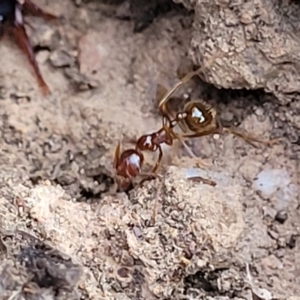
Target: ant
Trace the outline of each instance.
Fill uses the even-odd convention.
[[[27,11],[33,15],[41,17],[47,20],[53,20],[59,18],[55,16],[46,12],[36,5],[30,0],[0,0],[0,17],[1,35],[3,32],[2,26],[7,23],[13,28],[13,33],[21,49],[26,55],[29,61],[32,66],[34,71],[40,88],[43,94],[46,95],[51,94],[48,86],[44,80],[41,73],[35,58],[35,54],[31,45],[25,28],[25,24],[23,11]]]
[[[141,136],[136,142],[132,140],[131,142],[136,144],[135,148],[126,150],[121,154],[121,143],[119,142],[115,150],[114,167],[116,170],[116,181],[119,189],[124,190],[128,190],[132,184],[132,180],[139,175],[141,176],[145,176],[149,179],[154,177],[160,165],[163,155],[161,144],[165,144],[172,147],[174,140],[181,138],[172,130],[177,124],[177,119],[171,120],[167,117],[163,115],[163,123],[161,129],[155,132]],[[158,157],[157,161],[155,165],[149,174],[145,173],[141,173],[141,169],[144,161],[144,157],[143,152],[146,151],[154,152],[158,151]],[[181,140],[184,145],[186,144]]]
[[[130,141],[135,143],[135,148],[126,150],[121,153],[121,143],[119,142],[116,148],[114,158],[114,167],[116,171],[115,179],[119,189],[125,191],[131,187],[134,179],[138,176],[147,176],[143,181],[155,178],[163,156],[162,144],[172,146],[175,140],[179,140],[185,147],[191,156],[195,158],[194,154],[184,142],[183,138],[194,138],[217,133],[219,134],[226,132],[233,134],[241,138],[250,143],[255,142],[271,145],[279,140],[264,140],[244,134],[234,129],[223,127],[217,116],[217,112],[212,106],[201,100],[189,100],[181,112],[176,113],[175,117],[171,118],[171,113],[168,109],[167,105],[172,96],[178,88],[190,80],[195,76],[200,74],[204,67],[201,67],[196,70],[191,72],[186,75],[168,92],[162,85],[158,85],[158,93],[165,95],[160,100],[158,105],[162,116],[162,127],[157,131],[149,134],[143,135],[136,141]],[[144,161],[143,151],[155,152],[158,151],[158,157],[155,165],[149,174],[141,172]],[[214,186],[217,184],[213,181],[198,176],[190,179],[195,179],[207,184]],[[179,134],[174,131],[174,127],[178,125],[183,133]],[[200,160],[199,164],[205,166]],[[191,132],[187,134],[187,129]]]

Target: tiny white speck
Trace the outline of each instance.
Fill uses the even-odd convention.
[[[198,118],[200,123],[204,122],[205,120],[205,118],[202,111],[197,108],[193,108],[192,113],[192,117],[197,118]]]
[[[147,136],[145,143],[145,145],[150,145],[151,143],[151,136]]]

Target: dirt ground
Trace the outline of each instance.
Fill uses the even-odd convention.
[[[109,7],[98,2],[75,6],[72,0],[58,1],[35,0],[35,4],[66,17],[59,25],[30,17],[30,38],[38,51],[37,58],[44,77],[53,94],[47,97],[42,96],[29,65],[23,54],[8,37],[1,40],[0,138],[1,142],[0,197],[1,244],[0,291],[1,299],[288,299],[300,299],[300,253],[299,164],[300,152],[299,141],[288,133],[296,131],[289,121],[289,107],[281,107],[274,98],[261,92],[219,90],[198,80],[193,86],[193,92],[215,106],[225,122],[238,125],[249,133],[266,138],[283,137],[282,142],[271,147],[260,145],[254,147],[232,135],[208,136],[187,141],[194,153],[211,166],[204,169],[196,168],[194,160],[185,155],[179,146],[166,150],[166,157],[159,178],[134,189],[128,193],[109,194],[113,183],[113,158],[116,144],[123,136],[136,137],[158,129],[161,123],[155,98],[157,82],[170,87],[176,82],[176,69],[187,54],[190,38],[190,15],[171,12],[158,18],[142,32],[134,34],[132,22],[109,17]],[[217,181],[217,187],[187,181],[186,177],[194,172]]]

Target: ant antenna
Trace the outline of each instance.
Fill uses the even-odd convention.
[[[210,67],[215,60],[219,57],[222,57],[224,54],[225,53],[220,50],[214,55],[213,55],[206,65],[205,65],[201,67],[196,70],[189,73],[181,79],[178,83],[173,86],[173,88],[168,91],[162,98],[159,103],[159,107],[163,113],[165,110],[165,104],[169,99],[172,94],[182,85],[187,82],[195,76],[200,74],[204,69]]]

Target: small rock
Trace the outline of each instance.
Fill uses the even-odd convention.
[[[278,258],[280,259],[284,257],[286,253],[286,249],[282,248],[279,249],[274,251],[274,255]]]
[[[273,230],[268,230],[268,233],[272,239],[277,240],[279,238],[279,234]]]
[[[91,22],[91,20],[89,14],[88,14],[86,9],[81,9],[81,8],[77,10],[77,13],[76,18],[72,19],[71,22],[71,23],[77,30],[82,31],[86,31],[89,26],[90,26]]]
[[[276,256],[272,254],[273,255],[271,255],[267,257],[263,258],[262,263],[265,269],[267,274],[272,274],[272,271],[277,269],[281,269],[283,268],[283,264],[282,263]]]
[[[91,89],[99,87],[100,83],[96,80],[91,79],[80,73],[80,71],[76,68],[70,67],[72,68],[68,68],[64,69],[64,72],[67,78],[69,78],[74,85],[75,85],[77,89],[81,91],[85,91]]]
[[[296,244],[296,240],[297,236],[293,234],[292,234],[288,242],[287,241],[287,246],[291,249],[295,248]]]
[[[275,217],[275,220],[281,224],[282,224],[287,220],[288,216],[287,212],[284,210],[280,210],[282,211],[278,211]]]
[[[282,224],[287,220],[288,216],[287,212],[285,210],[281,210],[279,211],[278,211],[275,217],[275,221],[280,222],[278,223]]]
[[[253,181],[253,186],[252,184],[253,189],[259,192],[263,198],[268,198],[283,186],[287,186],[289,185],[291,180],[289,172],[283,169],[278,169],[266,168],[260,172]]]
[[[95,32],[90,32],[85,35],[83,35],[79,41],[78,47],[79,51],[78,61],[79,63],[80,72],[85,75],[90,75],[94,72],[101,69],[102,64],[104,59],[108,56],[110,51],[108,47],[105,45],[105,41],[101,39],[102,37]]]
[[[128,268],[123,267],[119,269],[118,270],[117,272],[119,276],[123,278],[126,278],[130,276],[130,272]]]
[[[59,68],[64,67],[71,66],[75,64],[75,58],[65,51],[61,49],[58,49],[51,53],[50,57],[50,61],[53,66]]]
[[[255,111],[256,117],[257,115],[257,120],[260,122],[264,122],[266,119],[266,117],[264,109],[260,107],[258,107]]]
[[[247,25],[252,23],[253,21],[252,16],[248,13],[244,12],[240,17],[240,22],[243,24]]]
[[[230,123],[232,122],[234,118],[234,114],[232,112],[228,111],[225,111],[221,113],[221,117],[222,121]]]
[[[36,59],[39,65],[42,64],[43,64],[48,60],[49,56],[49,51],[45,50],[41,51],[39,51],[36,56]]]
[[[284,238],[283,237],[279,237],[277,240],[278,246],[280,248],[285,248],[286,246],[286,242]]]
[[[61,38],[60,34],[58,30],[55,30],[47,25],[41,24],[35,24],[33,27],[32,33],[29,33],[32,45],[34,47],[38,46],[43,48],[47,48],[51,51],[56,48],[59,44],[61,40]]]
[[[262,210],[263,210],[263,214],[264,218],[274,220],[276,217],[276,210],[268,206],[264,206]]]
[[[264,111],[263,108],[259,107],[255,110],[255,114],[258,116],[260,116],[264,115]]]

